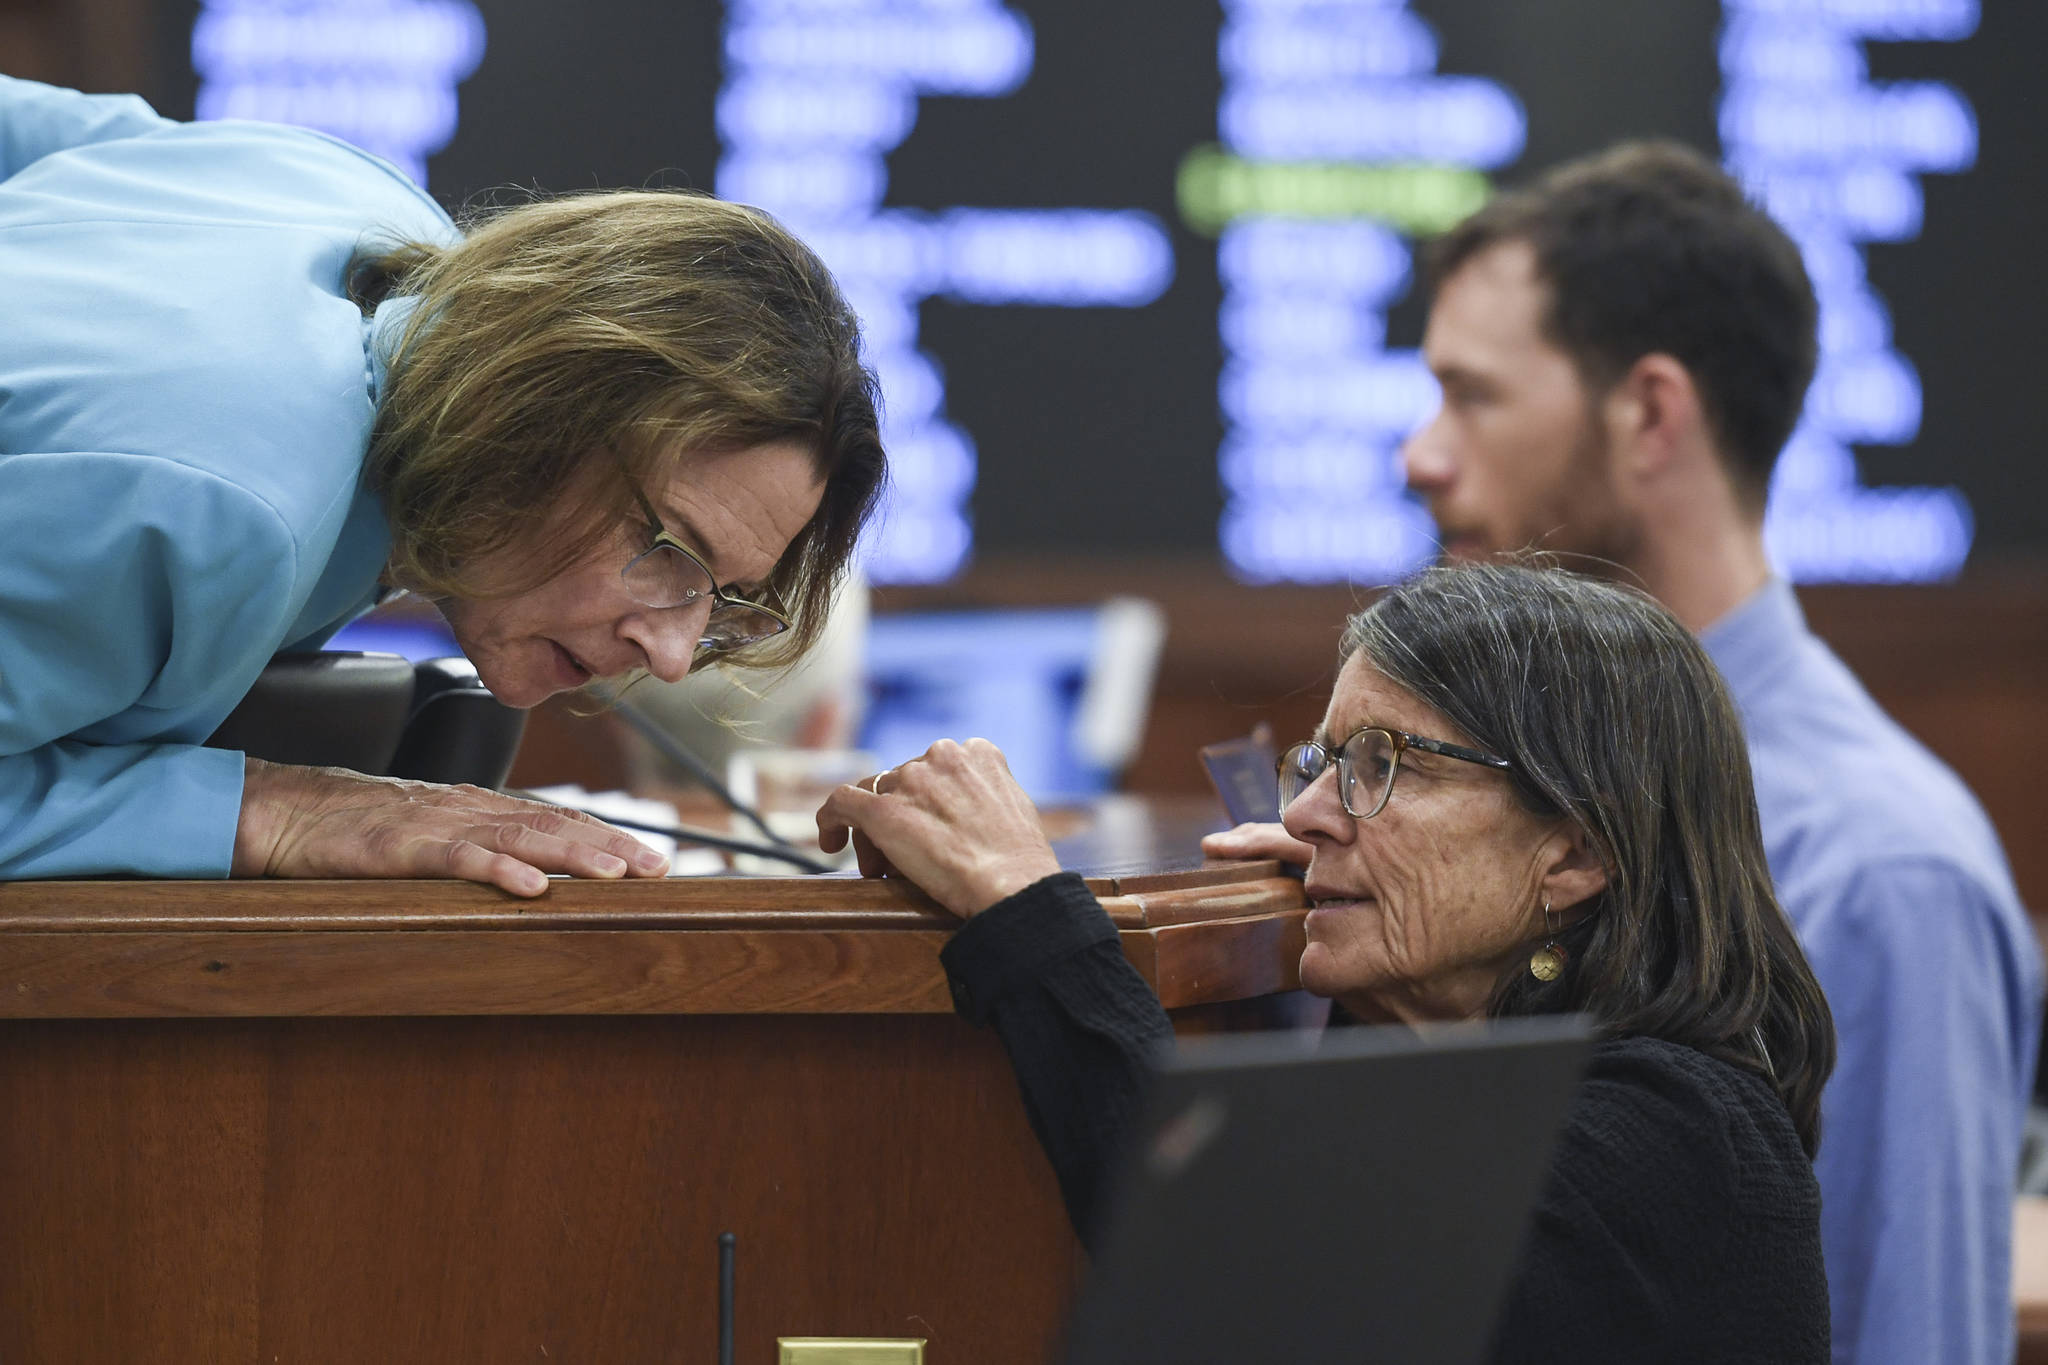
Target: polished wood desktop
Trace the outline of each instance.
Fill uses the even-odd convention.
[[[736,1339],[739,1365],[771,1365],[779,1336],[925,1337],[930,1362],[1039,1365],[1049,1357],[1080,1259],[998,1043],[955,1017],[938,959],[951,919],[903,884],[819,878],[558,884],[537,903],[454,882],[0,884],[0,1361],[71,1362],[696,1362],[716,1359],[718,1234],[737,1234]],[[1294,989],[1304,907],[1299,882],[1257,864],[1107,875],[1095,880],[1133,962],[1188,1028]],[[1187,842],[1135,807],[1110,804],[1062,841],[1070,858],[1095,836],[1105,863],[1189,864]]]

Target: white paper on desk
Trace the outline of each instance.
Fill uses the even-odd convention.
[[[533,789],[532,795],[549,802],[581,810],[602,819],[622,819],[662,825],[677,824],[676,808],[663,801],[638,797],[623,791],[591,792],[573,783]],[[671,857],[669,877],[687,877],[724,874],[730,870],[723,852],[711,848],[680,848],[676,840],[663,835],[636,830],[627,830],[633,837]]]

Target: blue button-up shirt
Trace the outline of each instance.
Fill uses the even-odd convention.
[[[1779,895],[1830,1002],[1838,1037],[1838,1063],[1823,1096],[1823,1139],[1817,1163],[1836,1361],[1909,1365],[2009,1365],[2015,1348],[2011,1274],[2011,1234],[2019,1145],[2040,1030],[2043,964],[1996,835],[1978,804],[1954,773],[1883,713],[1843,664],[1809,631],[1789,584],[1776,580],[1703,634],[1703,642],[1727,680],[1745,722],[1768,858]]]
[[[445,213],[389,165],[314,132],[253,123],[176,124],[131,97],[91,96],[0,76],[0,878],[123,872],[152,876],[222,876],[229,870],[242,792],[242,756],[201,747],[279,648],[311,646],[369,604],[390,546],[384,515],[360,481],[386,358],[406,301],[390,300],[370,320],[344,295],[344,268],[358,246],[384,237],[447,243],[457,235]]]

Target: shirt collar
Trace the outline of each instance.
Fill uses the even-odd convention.
[[[392,295],[379,303],[371,316],[365,320],[365,353],[368,396],[374,410],[381,401],[389,366],[418,301],[417,295]]]
[[[1803,613],[1789,581],[1775,577],[1699,635],[1702,644],[1739,703],[1744,703],[1782,669],[1792,664],[1801,641],[1809,634]]]

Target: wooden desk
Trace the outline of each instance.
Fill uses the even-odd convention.
[[[15,883],[0,894],[0,1360],[34,1365],[553,1361],[618,1365],[715,1359],[717,1233],[738,1234],[738,1361],[771,1365],[777,1335],[927,1336],[933,1365],[1043,1365],[1079,1259],[998,1044],[954,1017],[937,957],[951,921],[898,884],[811,880],[559,884],[537,905],[453,883]],[[1267,864],[1098,880],[1128,955],[1173,1009],[1189,1013],[1294,988],[1303,909],[1300,886]]]

